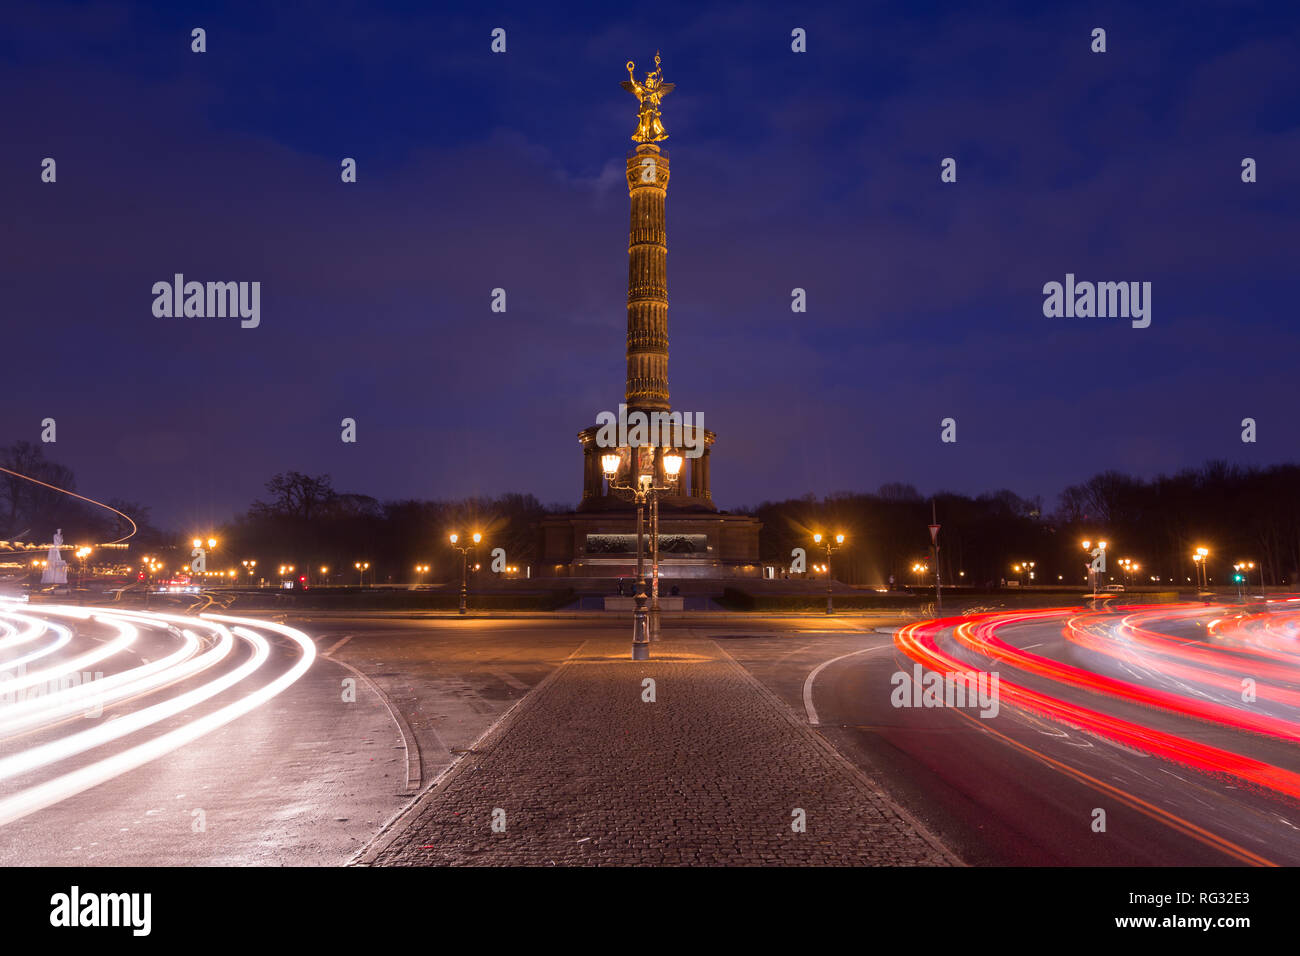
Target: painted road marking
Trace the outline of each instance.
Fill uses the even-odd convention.
[[[824,662],[811,671],[804,682],[803,693],[804,704],[810,726],[819,726],[820,722],[812,698],[812,688],[816,677],[826,667],[841,660],[861,654],[887,647],[891,648],[892,644],[881,644],[848,653]]]
[[[333,644],[324,652],[323,656],[328,656],[351,640],[353,635],[345,635],[345,636]]]
[[[489,672],[513,689],[529,691],[529,685],[520,681],[512,675],[505,671],[501,670],[494,670]]]

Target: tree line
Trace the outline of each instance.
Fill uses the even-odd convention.
[[[60,527],[68,544],[112,541],[130,534],[130,524],[110,511],[63,492],[77,492],[75,477],[70,469],[45,457],[44,445],[19,441],[0,450],[0,478],[0,540],[25,543],[48,543]],[[162,544],[168,538],[152,526],[148,508],[136,502],[113,498],[104,503],[130,516],[139,527],[132,541],[142,545]]]
[[[794,549],[804,548],[810,566],[826,560],[812,534],[846,534],[846,542],[831,557],[836,579],[865,586],[933,586],[935,567],[928,526],[934,519],[940,525],[938,571],[945,585],[999,586],[1006,580],[1029,584],[1029,562],[1033,562],[1033,584],[1077,586],[1085,581],[1087,559],[1080,541],[1107,541],[1107,582],[1186,585],[1198,573],[1192,556],[1198,546],[1209,549],[1208,576],[1212,584],[1230,584],[1236,562],[1254,561],[1249,583],[1292,584],[1300,573],[1300,464],[1248,469],[1215,461],[1148,480],[1108,470],[1061,492],[1054,508],[1006,489],[974,496],[948,492],[925,496],[909,484],[887,484],[872,492],[842,492],[819,498],[810,495],[737,510],[761,519],[760,552],[764,563],[787,569]],[[431,566],[425,581],[458,580],[461,556],[447,542],[449,532],[484,534],[476,559],[486,566],[492,549],[502,548],[510,565],[535,568],[540,518],[570,510],[569,504],[544,505],[530,493],[449,501],[409,499],[387,501],[335,489],[329,476],[292,471],[272,476],[263,497],[217,530],[218,549],[208,560],[209,570],[235,569],[247,580],[243,560],[258,560],[257,576],[274,578],[280,565],[293,565],[314,582],[358,583],[357,563],[370,563],[366,583],[413,581],[417,564]],[[102,509],[0,471],[0,539],[48,541],[58,526],[69,542],[110,540],[124,533],[122,520]],[[72,471],[45,458],[42,446],[20,442],[0,450],[0,465],[63,489],[76,490]],[[134,517],[142,530],[132,541],[134,550],[174,547],[179,558],[172,568],[188,560],[188,533],[166,533],[152,526],[147,507],[114,499],[108,503]],[[1127,575],[1119,563],[1125,557],[1140,569]]]
[[[943,583],[988,586],[1012,579],[1028,584],[1027,565],[1033,561],[1034,584],[1083,584],[1089,559],[1080,542],[1107,541],[1106,582],[1153,585],[1196,581],[1197,569],[1192,556],[1200,546],[1208,550],[1207,576],[1211,584],[1230,585],[1236,564],[1254,562],[1248,583],[1294,584],[1300,568],[1300,465],[1285,464],[1262,468],[1243,468],[1214,460],[1202,466],[1146,480],[1109,470],[1062,491],[1054,509],[1045,512],[1040,499],[1027,499],[1007,490],[972,497],[942,492],[926,498],[910,485],[888,484],[873,494],[849,493],[765,503],[753,511],[764,523],[761,544],[764,560],[788,565],[792,548],[805,547],[811,563],[824,556],[811,541],[812,532],[848,535],[843,551],[831,557],[836,578],[856,584],[886,585],[892,575],[896,584],[933,585],[934,571],[928,526],[934,514],[940,527],[938,568]],[[1139,568],[1127,574],[1119,561],[1127,558]]]

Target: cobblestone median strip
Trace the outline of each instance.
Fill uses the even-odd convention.
[[[626,643],[595,639],[559,667],[359,855],[362,865],[952,865],[958,860],[827,743],[797,720],[784,704],[710,640],[671,640],[654,644],[655,660],[629,661]],[[646,678],[653,680],[653,702],[648,701]]]

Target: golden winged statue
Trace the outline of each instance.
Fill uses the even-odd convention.
[[[639,143],[654,143],[667,138],[660,116],[659,106],[663,98],[675,88],[675,83],[664,83],[660,56],[657,51],[655,58],[656,70],[647,73],[644,83],[637,83],[634,73],[635,65],[633,61],[628,61],[626,65],[630,80],[622,81],[621,86],[638,98],[640,105],[638,116],[638,126],[631,139]]]

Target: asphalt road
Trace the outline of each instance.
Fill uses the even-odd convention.
[[[229,626],[229,646],[199,620],[179,620],[174,632],[150,617],[72,620],[32,607],[19,620],[62,623],[71,638],[61,645],[56,629],[5,651],[7,663],[37,651],[39,657],[7,671],[0,717],[0,833],[0,865],[177,865],[338,864],[346,861],[406,801],[405,746],[383,700],[363,685],[346,701],[342,681],[353,677],[346,669],[320,656],[276,695],[262,699],[301,669],[308,652],[299,643],[269,628]],[[61,669],[86,655],[101,659],[72,671],[90,680],[70,686],[38,679],[40,669]],[[56,702],[69,691],[91,691],[70,713]],[[135,629],[134,640],[119,647],[123,631],[104,620]],[[181,635],[187,630],[198,638],[188,649]]]
[[[1294,726],[1275,728],[1278,737],[1178,711],[1178,698],[1201,705],[1217,701],[1234,715],[1272,713],[1295,720],[1295,706],[1241,702],[1235,676],[1220,689],[1170,673],[1165,659],[1135,651],[1122,639],[1119,657],[1082,648],[1064,636],[1073,613],[1026,621],[1032,615],[1012,614],[998,621],[998,636],[1013,649],[1078,668],[1075,678],[1086,684],[1095,675],[1175,696],[1160,707],[1085,687],[1060,685],[1002,659],[993,661],[956,642],[953,626],[935,628],[936,644],[973,669],[998,670],[1002,694],[996,716],[982,717],[980,708],[896,706],[900,684],[909,705],[915,662],[887,635],[826,635],[814,643],[777,637],[733,640],[728,649],[795,707],[811,703],[824,734],[848,757],[874,776],[967,862],[977,865],[1293,865],[1300,860],[1300,808],[1286,778],[1270,787],[1194,766],[1172,754],[1168,737],[1293,772],[1300,767]],[[1046,706],[1033,710],[1008,700],[1009,682],[1021,682],[1035,693],[1133,724],[1142,741],[1123,740],[1084,721],[1062,719]],[[1223,615],[1213,608],[1174,623],[1175,650],[1205,638],[1205,625]],[[1088,630],[1109,636],[1128,615],[1118,613],[1089,619]],[[1295,664],[1279,662],[1278,689],[1300,677]],[[804,676],[822,666],[810,688]]]
[[[940,836],[966,862],[977,865],[1239,865],[1296,862],[1299,815],[1294,796],[1206,770],[1004,700],[995,716],[980,717],[980,708],[894,706],[900,681],[910,688],[916,663],[899,648],[888,620],[861,616],[695,615],[664,625],[675,636],[713,639],[806,719],[815,715],[822,734]],[[441,770],[451,750],[467,747],[495,718],[591,635],[626,632],[625,622],[519,619],[332,620],[321,616],[303,624],[316,632],[354,633],[339,654],[375,674],[391,696],[408,704],[425,752],[425,781]],[[1060,690],[1061,697],[1157,733],[1245,756],[1269,766],[1296,769],[1296,740],[1248,731],[1109,695],[1072,687]],[[1199,699],[1207,690],[1164,672],[1161,660],[1116,659],[1065,639],[1062,617],[1001,622],[999,634],[1012,645],[1093,673]],[[1052,683],[973,653],[952,639],[953,627],[944,627],[938,640],[974,670],[984,666],[1041,691]],[[1194,616],[1168,628],[1183,641],[1223,612],[1194,610]],[[1104,618],[1088,626],[1104,635],[1114,621]],[[1243,713],[1285,705],[1238,705]],[[438,699],[436,715],[418,702]],[[1231,706],[1233,693],[1218,693]]]
[[[1300,863],[1296,625],[1285,603],[1241,617],[1233,609],[1193,608],[1086,616],[1025,611],[909,629],[896,639],[892,621],[864,616],[699,614],[664,622],[672,637],[713,639],[970,864],[1113,865]],[[310,613],[282,621],[309,637],[317,655],[309,669],[273,698],[209,733],[88,789],[4,823],[0,862],[8,864],[337,864],[347,861],[413,796],[468,750],[506,712],[590,637],[628,635],[628,623],[621,618]],[[303,658],[303,648],[269,629],[267,658],[230,692],[158,721],[145,734],[163,735],[274,682]],[[912,680],[947,667],[1000,676],[996,715],[979,706],[926,706]],[[241,667],[256,650],[246,641],[206,672],[106,706],[109,722]],[[176,652],[177,635],[147,627],[115,666],[120,671]],[[3,742],[0,760],[60,740],[93,721],[82,716]],[[0,819],[5,798],[38,786],[54,772],[47,768],[0,779]],[[114,639],[108,629],[88,621],[62,655]],[[87,753],[62,758],[60,774],[92,762]],[[1242,700],[1244,678],[1253,680],[1257,700]],[[120,741],[105,745],[110,756],[128,745]]]

